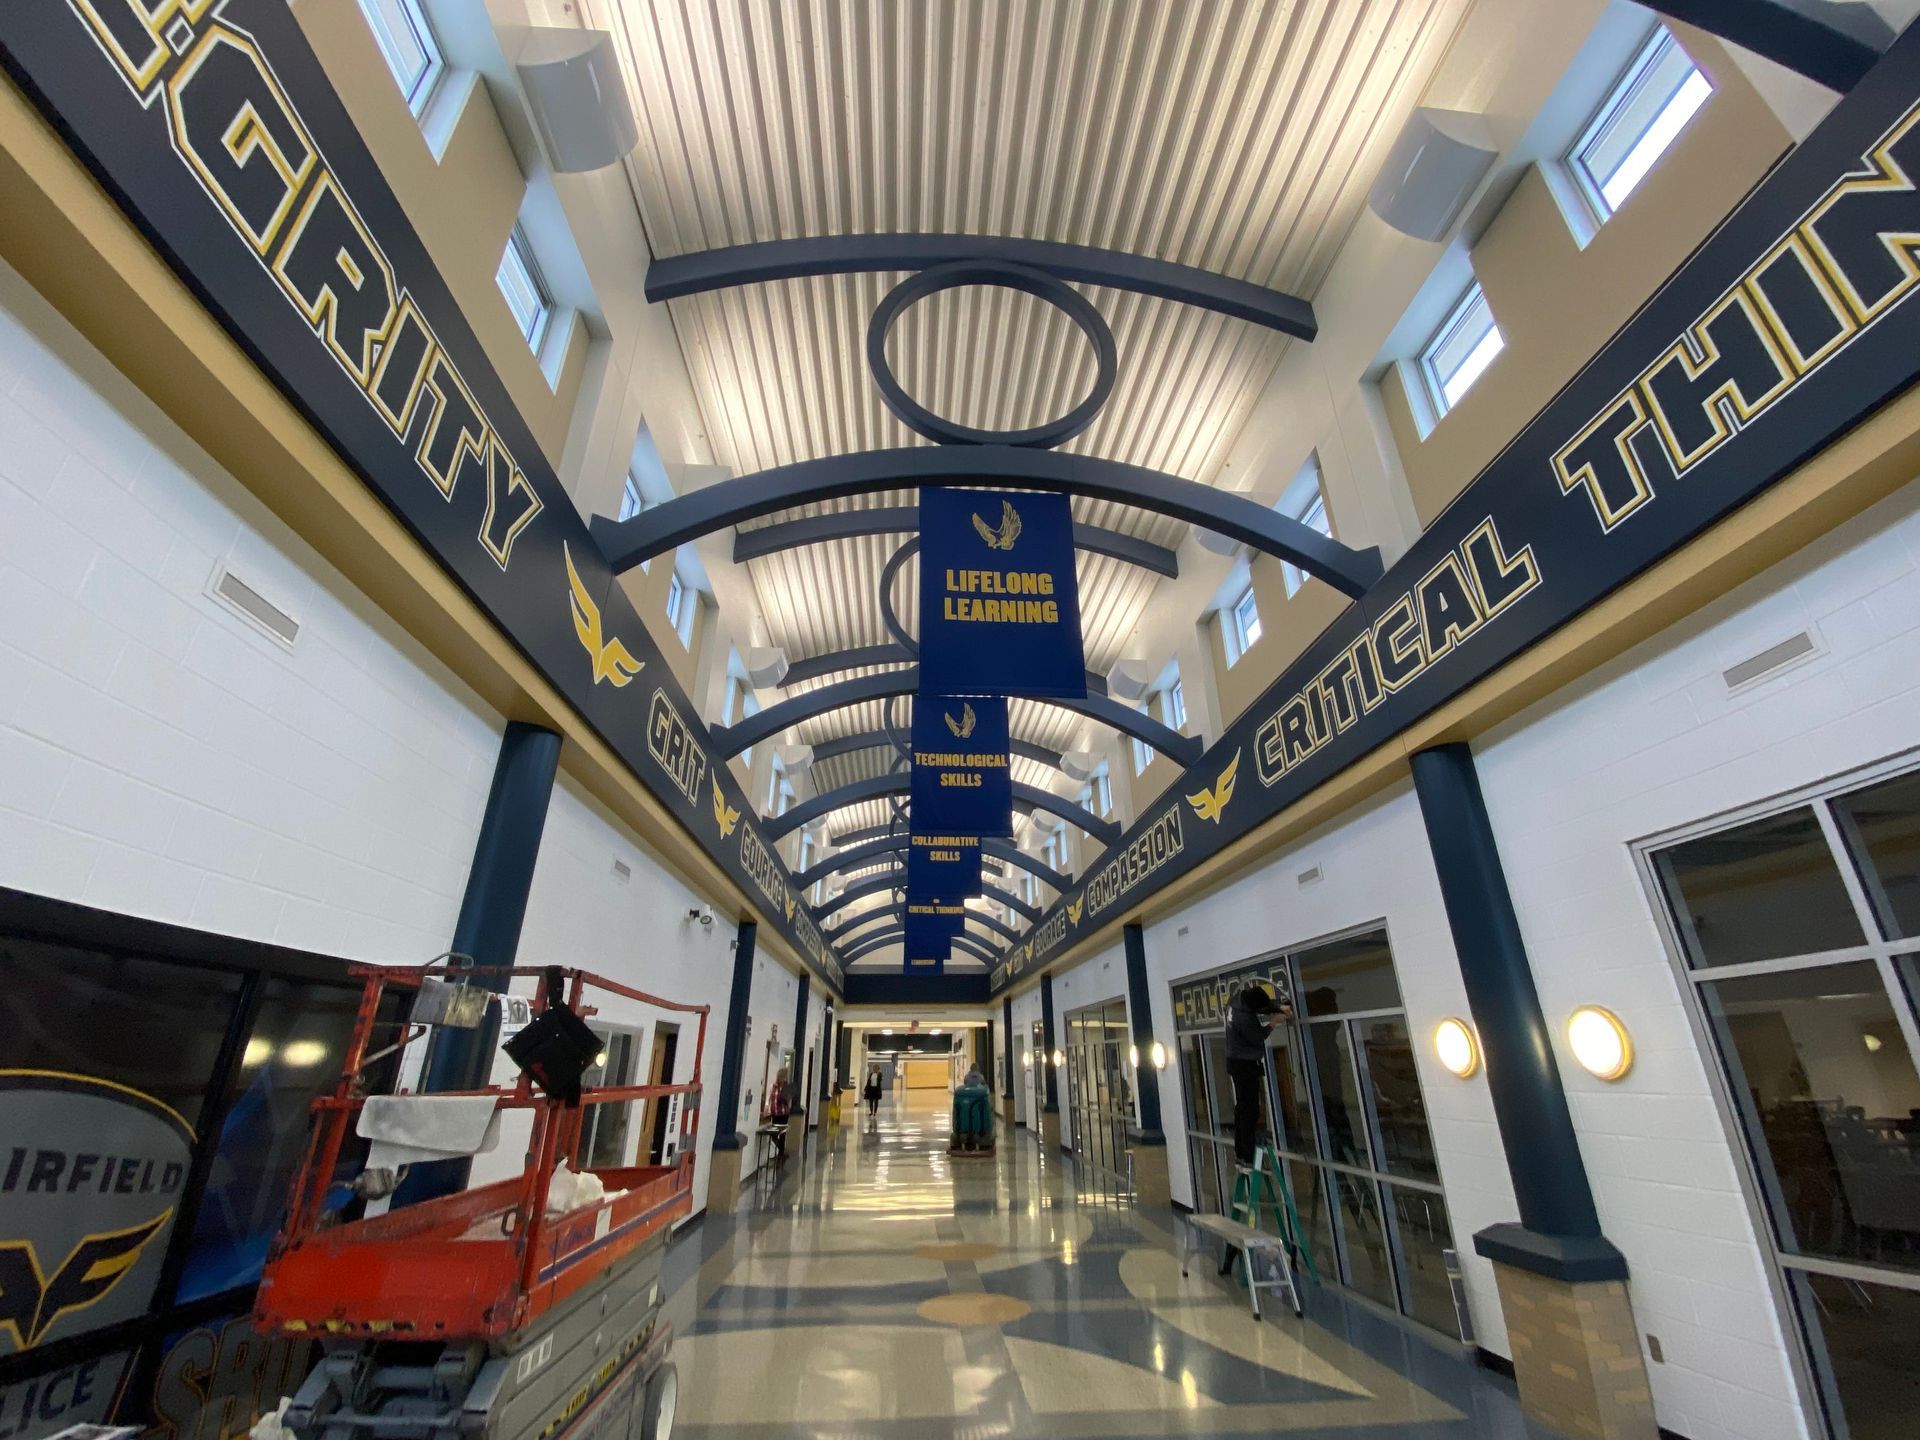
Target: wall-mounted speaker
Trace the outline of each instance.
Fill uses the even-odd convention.
[[[1145,697],[1152,679],[1143,665],[1137,661],[1123,659],[1115,664],[1107,675],[1109,693],[1113,698],[1129,704],[1135,703]]]
[[[1242,542],[1216,531],[1195,525],[1193,531],[1194,539],[1201,548],[1213,554],[1230,557],[1237,557],[1245,547]]]
[[[1369,193],[1369,206],[1384,222],[1410,237],[1429,242],[1444,240],[1500,153],[1482,116],[1471,113],[1419,108],[1408,118]]]
[[[1096,764],[1095,757],[1088,751],[1069,751],[1062,755],[1061,768],[1070,778],[1078,782],[1087,782],[1091,777]]]
[[[755,688],[767,688],[778,685],[786,676],[790,667],[788,657],[783,649],[771,647],[754,647],[749,650],[744,662],[748,678]]]
[[[534,26],[521,52],[517,68],[537,132],[554,169],[565,174],[598,170],[619,161],[638,144],[637,125],[619,69],[611,35],[604,31]]]

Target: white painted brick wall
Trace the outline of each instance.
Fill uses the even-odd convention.
[[[1478,747],[1482,783],[1546,1011],[1556,1030],[1575,1004],[1600,1003],[1620,1014],[1635,1038],[1635,1068],[1611,1086],[1581,1072],[1561,1045],[1560,1060],[1606,1231],[1630,1258],[1638,1322],[1661,1339],[1666,1363],[1651,1367],[1662,1423],[1697,1440],[1789,1440],[1806,1432],[1733,1145],[1712,1099],[1711,1063],[1695,1042],[1680,987],[1632,859],[1631,844],[1920,747],[1920,484],[1912,486],[1706,610],[1508,724]],[[1828,652],[1730,698],[1720,672],[1810,626]]]
[[[451,933],[497,748],[498,719],[173,426],[10,270],[0,266],[0,884],[109,909],[362,960],[419,963],[440,952]],[[296,646],[285,651],[203,593],[220,561],[302,623]]]

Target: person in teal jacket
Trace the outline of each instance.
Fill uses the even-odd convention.
[[[990,1151],[994,1144],[990,1092],[982,1073],[976,1064],[971,1068],[955,1093],[952,1111],[952,1150]]]

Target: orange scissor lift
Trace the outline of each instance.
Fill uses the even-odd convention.
[[[354,966],[364,989],[341,1080],[334,1092],[313,1101],[314,1122],[286,1222],[267,1259],[253,1315],[257,1330],[324,1343],[323,1358],[284,1411],[284,1424],[304,1440],[434,1440],[453,1434],[495,1440],[550,1440],[606,1434],[665,1440],[672,1428],[678,1378],[668,1360],[672,1328],[659,1320],[659,1267],[670,1224],[691,1212],[701,1074],[708,1007],[675,1003],[581,970],[549,968],[451,972],[430,967]],[[584,1018],[595,990],[700,1019],[690,1083],[586,1088],[575,1105],[541,1094],[524,1073],[515,1084],[435,1095],[433,1100],[492,1098],[499,1116],[532,1112],[524,1166],[517,1176],[363,1218],[338,1222],[327,1204],[348,1139],[365,1108],[368,1065],[423,1038],[432,1026],[407,1020],[397,1043],[374,1049],[386,993],[481,978],[534,978],[531,1015],[544,1014],[557,979],[566,1005]],[[679,1096],[679,1150],[672,1164],[590,1168],[605,1196],[555,1213],[548,1205],[555,1174],[576,1154],[590,1108]]]

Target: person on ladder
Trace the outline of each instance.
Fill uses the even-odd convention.
[[[1294,1015],[1290,997],[1269,981],[1255,981],[1241,988],[1231,999],[1226,1025],[1225,1050],[1234,1096],[1234,1143],[1237,1171],[1251,1170],[1260,1136],[1261,1097],[1265,1086],[1265,1067],[1269,1033],[1274,1025],[1290,1019]]]

